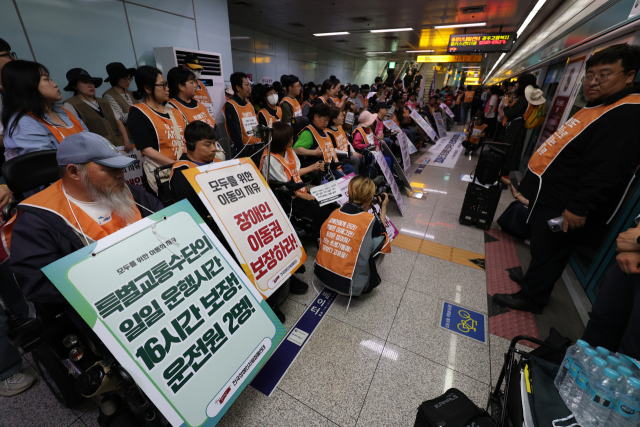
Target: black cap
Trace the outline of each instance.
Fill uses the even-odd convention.
[[[370,86],[371,85],[365,84],[361,86],[360,89],[363,90],[370,90]]]
[[[96,77],[96,78],[90,76],[90,75],[86,70],[79,68],[73,68],[66,73],[66,77],[68,81],[68,85],[62,90],[73,92],[74,88],[71,86],[75,81],[79,79],[88,80],[93,82],[96,88],[100,87],[104,79]]]
[[[104,81],[107,82],[114,80],[117,80],[124,77],[129,76],[132,78],[136,75],[136,68],[126,68],[122,63],[118,62],[114,62],[107,65],[106,69],[108,76]]]
[[[203,68],[198,59],[196,55],[192,53],[189,53],[185,55],[184,62],[189,68],[198,70],[202,70]]]
[[[385,102],[381,101],[375,105],[374,110],[375,112],[379,112],[380,109],[389,109],[389,105]]]

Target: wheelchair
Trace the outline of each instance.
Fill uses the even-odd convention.
[[[31,353],[39,374],[56,399],[65,406],[71,408],[77,407],[85,398],[93,398],[100,406],[99,425],[103,427],[111,426],[128,427],[140,426],[153,427],[163,427],[168,424],[161,413],[140,389],[130,375],[114,358],[95,334],[70,304],[51,304],[35,303],[36,318],[24,319],[7,309],[9,328],[8,336],[25,353]],[[25,154],[7,161],[2,167],[2,175],[13,192],[16,200],[5,205],[2,211],[3,218],[8,221],[15,213],[16,207],[28,193],[45,187],[59,179],[56,149]]]

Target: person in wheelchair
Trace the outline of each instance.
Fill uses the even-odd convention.
[[[123,169],[139,161],[120,154],[116,148],[100,135],[88,132],[82,132],[67,137],[59,144],[57,158],[61,178],[50,186],[18,204],[16,214],[10,219],[2,230],[2,240],[9,257],[10,266],[26,299],[35,303],[59,303],[66,304],[66,300],[42,272],[42,268],[163,208],[160,202],[140,187],[125,182]]]
[[[342,126],[344,123],[344,113],[338,107],[331,107],[329,124],[326,130],[332,140],[336,153],[340,156],[346,156],[346,160],[354,169],[358,174],[360,170],[360,160],[363,155],[355,151],[351,144],[347,135]]]
[[[380,139],[376,137],[378,130],[382,133],[382,130],[377,128],[377,116],[367,111],[363,111],[359,117],[359,124],[356,128],[353,134],[353,145],[355,149],[362,153],[372,150],[374,146],[376,151],[380,151]],[[392,159],[388,156],[384,156],[386,163],[393,172],[393,164]]]
[[[264,104],[264,108],[260,109],[257,115],[259,124],[265,126],[270,127],[270,124],[281,120],[283,116],[283,110],[278,105],[278,94],[274,86],[264,85],[262,89],[262,96]]]
[[[371,179],[358,175],[349,182],[349,202],[340,208],[335,210],[322,226],[320,246],[314,265],[314,275],[327,287],[342,295],[355,296],[370,292],[380,284],[381,280],[377,272],[374,258],[381,253],[391,253],[391,243],[385,229],[386,209],[389,199],[385,192],[376,197],[376,186]],[[372,203],[379,204],[380,215],[369,212]]]
[[[466,139],[462,142],[462,146],[466,149],[464,155],[475,154],[477,150],[481,147],[483,142],[486,137],[486,130],[488,125],[483,123],[483,114],[479,111],[474,119],[474,124],[470,126],[466,134]]]
[[[357,172],[350,164],[339,166],[339,161],[331,140],[329,134],[325,131],[329,123],[330,113],[330,106],[326,104],[318,103],[311,109],[310,114],[311,123],[300,132],[298,139],[293,147],[293,151],[300,156],[306,156],[312,159],[323,160],[327,166],[328,175],[332,175],[336,179],[348,174]]]

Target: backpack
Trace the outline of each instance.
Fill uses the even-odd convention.
[[[499,178],[506,159],[506,154],[504,151],[500,150],[489,144],[485,144],[488,148],[481,151],[481,154],[476,167],[474,175],[479,183],[485,185],[493,185]]]
[[[418,409],[414,427],[438,427],[442,426],[451,427],[497,427],[491,419],[488,413],[480,409],[462,392],[452,387],[442,395],[434,399],[423,402]]]
[[[538,105],[529,104],[527,109],[523,116],[524,122],[524,127],[527,129],[534,129],[540,126],[544,123],[546,111],[546,101],[545,103]]]

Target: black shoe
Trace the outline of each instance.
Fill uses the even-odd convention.
[[[272,308],[273,311],[276,315],[280,321],[280,322],[284,324],[286,320],[286,317],[284,313],[278,308]]]
[[[536,314],[542,314],[544,305],[532,302],[522,291],[512,294],[494,294],[492,298],[494,302],[501,306],[516,310],[530,312]]]
[[[309,285],[304,282],[296,277],[295,276],[291,276],[290,281],[290,292],[291,294],[300,295],[304,294],[308,291],[309,287]]]
[[[306,268],[304,264],[302,264],[295,272],[295,274],[304,274],[306,272]]]
[[[519,285],[521,285],[524,279],[524,276],[514,271],[510,271],[509,274],[509,278],[514,282]]]

